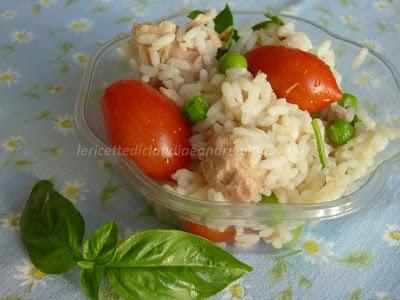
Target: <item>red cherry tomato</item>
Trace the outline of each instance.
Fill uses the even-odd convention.
[[[231,243],[234,241],[234,236],[235,238],[236,231],[233,227],[229,227],[227,228],[223,231],[219,231],[215,229],[210,228],[204,225],[199,224],[184,220],[183,223],[183,230],[190,233],[201,236],[213,242],[218,243],[220,242]]]
[[[112,145],[119,148],[123,152],[129,150],[128,154],[138,165],[145,174],[156,180],[168,180],[176,170],[186,167],[189,162],[189,145],[190,129],[181,112],[180,108],[171,100],[149,85],[133,80],[121,80],[110,85],[105,91],[103,96],[102,109],[106,127]]]
[[[313,54],[297,49],[274,45],[257,47],[246,54],[249,71],[254,75],[260,71],[267,74],[267,79],[270,83],[276,95],[280,98],[286,98],[288,102],[298,105],[300,109],[313,113],[317,112],[341,98],[342,93],[338,86],[334,76],[329,67],[323,61]]]

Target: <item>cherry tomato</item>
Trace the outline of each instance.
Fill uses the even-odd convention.
[[[317,112],[341,98],[342,93],[338,86],[334,76],[329,67],[323,61],[313,54],[297,49],[274,45],[257,47],[246,54],[249,71],[254,75],[260,71],[267,74],[267,78],[278,98],[286,98],[288,102],[298,105],[300,109],[313,113]]]
[[[201,236],[213,242],[218,243],[220,242],[231,243],[234,241],[234,236],[235,238],[236,231],[233,227],[229,227],[223,231],[219,231],[215,229],[210,228],[204,225],[199,224],[184,220],[183,223],[183,227],[184,231],[197,235]]]
[[[145,174],[156,180],[168,180],[176,170],[186,167],[189,162],[189,146],[190,128],[183,116],[179,107],[171,100],[149,85],[133,80],[121,80],[110,85],[105,91],[103,96],[102,109],[106,127],[112,145],[119,148],[123,154],[128,154],[138,165]]]

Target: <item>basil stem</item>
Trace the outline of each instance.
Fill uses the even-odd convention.
[[[325,150],[324,144],[324,140],[322,136],[318,122],[318,119],[313,119],[311,123],[313,128],[316,139],[317,144],[317,148],[319,156],[320,161],[322,166],[322,168],[324,168],[328,167],[328,162]]]

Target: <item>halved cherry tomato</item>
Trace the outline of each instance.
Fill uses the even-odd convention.
[[[246,56],[248,63],[248,69],[254,75],[261,71],[267,75],[267,79],[278,98],[286,98],[288,102],[296,104],[302,109],[312,113],[318,112],[333,102],[337,101],[341,98],[342,93],[338,86],[334,76],[329,67],[323,61],[313,54],[297,49],[274,45],[269,45],[256,48],[248,52]]]
[[[220,242],[231,243],[234,241],[234,236],[235,238],[236,231],[234,227],[229,227],[227,228],[223,231],[219,231],[215,229],[210,228],[204,225],[199,224],[184,220],[183,223],[183,227],[184,231],[197,235],[201,236],[213,242],[218,243]]]
[[[108,134],[112,145],[119,148],[122,153],[129,151],[128,155],[135,161],[145,174],[154,179],[167,181],[176,170],[186,167],[189,162],[190,146],[189,142],[190,132],[189,126],[185,120],[180,109],[176,104],[153,87],[135,80],[121,80],[110,85],[105,91],[103,96],[102,109]]]

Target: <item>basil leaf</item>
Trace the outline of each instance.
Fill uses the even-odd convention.
[[[236,41],[238,41],[239,37],[238,32],[235,28],[233,31],[232,39]]]
[[[203,14],[204,14],[204,11],[199,10],[196,10],[192,11],[186,16],[191,19],[195,19],[198,15]]]
[[[253,31],[259,30],[267,27],[272,24],[274,24],[279,27],[284,25],[284,23],[280,18],[278,15],[276,15],[267,12],[263,15],[269,19],[269,20],[258,23],[253,26],[252,27]]]
[[[83,218],[79,212],[70,201],[54,190],[53,185],[50,181],[42,180],[35,185],[24,208],[21,218],[21,234],[23,243],[27,250],[33,264],[41,271],[50,274],[57,274],[66,272],[76,265],[76,261],[80,259],[80,249],[85,227]]]
[[[225,53],[227,53],[228,52],[230,48],[232,43],[232,39],[234,38],[235,32],[237,36],[237,31],[232,27],[230,32],[226,40],[222,42],[222,46],[219,48],[218,48],[216,57],[218,61]]]
[[[230,26],[233,26],[233,16],[231,11],[228,5],[226,4],[225,8],[214,18],[214,28],[217,33],[221,33],[227,28]]]
[[[270,196],[262,195],[262,197],[260,203],[273,204],[279,204],[279,200],[278,199],[274,193],[273,192]]]
[[[102,265],[108,263],[112,258],[114,254],[117,245],[118,239],[118,230],[116,222],[110,222],[105,224],[100,227],[95,231],[89,235],[83,246],[82,254],[84,259],[90,261],[95,261],[97,265]]]
[[[99,290],[103,275],[103,269],[98,267],[94,267],[93,269],[82,269],[80,275],[80,280],[81,286],[87,297],[92,300],[96,300],[99,299]]]
[[[196,299],[208,297],[220,291],[230,283],[252,270],[252,268],[239,261],[230,254],[207,240],[185,232],[172,230],[150,230],[136,234],[126,241],[116,250],[113,260],[107,267],[107,274],[110,283],[120,296],[126,299],[153,299],[157,297],[164,299]]]

